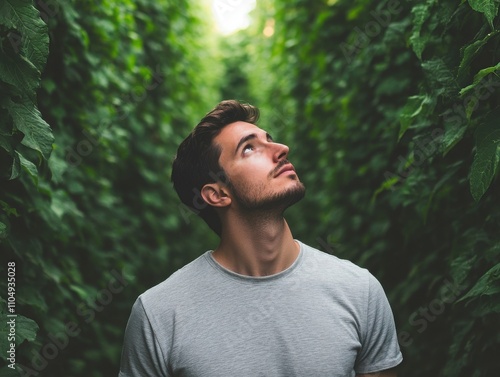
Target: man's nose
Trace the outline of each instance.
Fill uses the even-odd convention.
[[[282,144],[278,143],[274,143],[274,146],[275,150],[273,156],[274,160],[277,162],[281,160],[286,158],[288,156],[289,148],[287,145]]]

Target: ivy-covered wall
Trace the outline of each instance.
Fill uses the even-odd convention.
[[[117,1],[1,0],[0,5],[0,182],[1,296],[2,324],[7,306],[7,261],[15,261],[17,332],[16,372],[9,368],[7,333],[3,323],[0,343],[1,375],[89,377],[117,375],[123,332],[133,301],[141,292],[164,279],[174,270],[204,251],[199,239],[210,239],[207,228],[191,226],[195,216],[180,206],[170,183],[170,164],[178,144],[203,114],[220,100],[215,80],[220,70],[213,62],[214,46],[211,27],[205,19],[206,10],[198,4],[187,1]]]
[[[290,158],[307,187],[306,198],[288,213],[294,235],[321,249],[369,268],[383,283],[395,314],[401,346],[405,359],[400,371],[401,376],[492,376],[498,373],[500,294],[500,200],[498,194],[500,71],[498,1],[480,1],[330,0],[311,2],[303,0],[285,1],[263,1],[257,10],[260,22],[246,33],[247,69],[253,97],[264,113],[262,125],[272,130],[291,147]]]
[[[98,377],[117,374],[123,331],[135,297],[217,243],[217,239],[195,215],[180,204],[169,183],[170,163],[178,144],[199,119],[222,98],[236,98],[252,102],[263,110],[260,125],[290,147],[290,158],[307,188],[306,198],[285,213],[295,237],[309,244],[370,269],[384,285],[394,312],[404,359],[399,376],[489,377],[498,374],[500,291],[500,204],[498,194],[500,71],[498,1],[371,0],[258,0],[251,28],[217,41],[205,2],[129,0],[120,1],[2,0],[0,6],[0,315],[6,324],[9,308],[16,312],[16,372],[9,368],[9,326],[0,327],[0,375]],[[15,294],[8,279],[15,262]],[[219,0],[229,10],[240,2]]]

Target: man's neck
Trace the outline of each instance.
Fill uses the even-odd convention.
[[[239,274],[250,276],[266,276],[276,274],[291,266],[298,256],[300,247],[294,240],[286,220],[281,216],[272,217],[261,214],[257,216],[235,216],[225,221],[220,244],[213,254],[216,261],[224,267]]]

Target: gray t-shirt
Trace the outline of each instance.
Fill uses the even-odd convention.
[[[278,274],[262,277],[244,276],[225,269],[215,261],[209,251],[171,275],[168,279],[139,296],[133,307],[126,330],[119,377],[295,377],[348,377],[363,373],[373,373],[394,367],[402,361],[391,309],[380,283],[366,270],[346,261],[322,252],[297,241],[300,246],[300,254],[291,266]]]

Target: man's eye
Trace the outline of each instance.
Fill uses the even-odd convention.
[[[255,148],[250,144],[246,145],[243,149],[243,153],[248,153],[246,152],[251,151]]]

